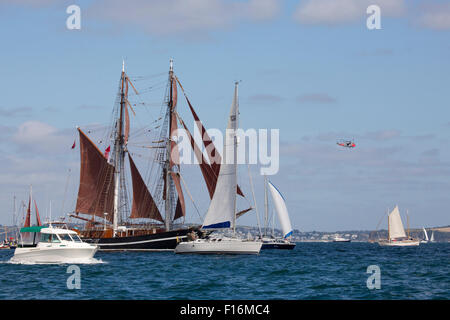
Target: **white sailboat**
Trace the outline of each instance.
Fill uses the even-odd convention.
[[[421,240],[420,243],[428,243],[429,241],[428,235],[426,230],[423,226],[424,238],[424,240]]]
[[[216,187],[214,194],[202,225],[201,229],[206,230],[235,230],[236,220],[237,160],[237,140],[236,131],[238,127],[239,108],[238,105],[238,84],[236,81],[234,95],[228,122],[223,150],[223,155]],[[234,231],[233,236],[216,238],[211,235],[207,238],[197,239],[192,241],[180,242],[175,249],[175,253],[222,254],[259,254],[263,242],[237,238]]]
[[[281,193],[271,182],[267,182],[265,185],[269,187],[275,209],[277,213],[278,219],[280,223],[283,234],[283,238],[281,239],[263,237],[263,244],[262,249],[293,249],[297,245],[289,240],[292,235],[293,231],[290,220],[288,212],[284,198]],[[266,216],[267,214],[267,188],[266,190]]]
[[[413,239],[406,235],[401,218],[398,207],[397,205],[391,212],[388,216],[388,239],[377,242],[383,246],[418,246],[420,243],[420,241]]]
[[[430,237],[430,242],[434,243],[435,242],[434,235],[434,231],[432,231],[431,238]]]

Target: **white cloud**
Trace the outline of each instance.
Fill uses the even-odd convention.
[[[436,30],[450,30],[450,3],[446,3],[444,4],[436,4],[423,8],[423,13],[419,16],[417,20],[420,25],[424,27]]]
[[[224,1],[226,0],[156,0],[152,1],[136,0],[122,1],[114,0],[96,2],[90,9],[89,13],[98,18],[114,24],[138,26],[148,33],[157,35],[178,34],[190,34],[194,36],[202,35],[214,30],[232,27],[233,25],[242,21],[264,21],[272,19],[278,14],[280,1],[274,0]]]
[[[332,25],[352,22],[367,18],[367,14],[366,11],[367,7],[374,4],[380,7],[382,16],[399,16],[406,12],[405,0],[319,0],[307,0],[305,1],[301,1],[294,14],[294,19],[298,22],[304,24],[323,24]]]
[[[17,148],[27,151],[35,151],[51,153],[63,153],[70,148],[70,141],[74,135],[69,135],[48,124],[38,121],[28,121],[20,124],[16,131],[12,136],[12,140]]]

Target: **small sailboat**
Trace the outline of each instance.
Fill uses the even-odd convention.
[[[420,243],[428,243],[429,241],[428,235],[426,230],[423,226],[424,238],[424,240],[421,240]]]
[[[259,254],[263,242],[246,239],[237,238],[235,231],[236,221],[237,215],[236,211],[237,183],[237,138],[236,131],[238,127],[239,108],[238,107],[238,84],[236,81],[234,95],[227,127],[222,160],[215,190],[201,228],[203,231],[214,230],[233,230],[233,235],[229,237],[215,237],[211,234],[206,237],[189,241],[181,242],[175,247],[175,253],[180,254],[196,253],[197,254]]]
[[[434,235],[434,231],[432,231],[431,238],[430,237],[430,242],[433,243],[435,242]]]
[[[388,216],[388,240],[382,240],[378,242],[381,246],[418,246],[420,243],[420,241],[413,239],[409,236],[409,231],[407,236],[405,232],[399,211],[398,206],[396,206],[390,213]]]
[[[295,243],[290,241],[293,231],[284,198],[281,193],[271,182],[265,183],[266,209],[266,217],[267,215],[267,186],[269,187],[275,209],[276,210],[283,234],[283,238],[267,237],[263,237],[263,242],[262,249],[293,249],[296,245]],[[267,216],[266,219],[267,222]]]

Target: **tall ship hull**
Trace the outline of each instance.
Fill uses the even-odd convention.
[[[154,233],[148,230],[149,234],[112,237],[100,237],[93,232],[86,232],[86,236],[91,236],[90,238],[86,238],[85,242],[96,244],[99,248],[100,251],[154,251],[173,251],[177,245],[179,243],[187,240],[188,234],[199,229],[196,227],[187,228],[168,231],[157,231]]]

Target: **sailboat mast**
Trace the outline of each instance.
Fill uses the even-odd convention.
[[[171,227],[171,205],[170,182],[170,172],[171,142],[172,121],[171,121],[173,102],[173,59],[170,59],[169,80],[170,85],[169,88],[169,98],[168,105],[170,118],[169,119],[169,136],[166,148],[167,154],[165,166],[166,170],[165,171],[165,193],[166,197],[165,202],[165,227],[166,231],[169,231]]]
[[[121,80],[120,105],[119,120],[118,118],[117,132],[115,140],[115,154],[114,165],[115,169],[114,174],[114,198],[113,221],[113,236],[116,236],[116,232],[118,227],[119,207],[120,169],[123,162],[124,155],[123,148],[123,116],[123,112],[125,101],[125,97],[124,90],[125,80],[124,63],[123,61]]]
[[[408,235],[408,240],[410,237],[410,231],[409,218],[409,214],[408,210],[406,210],[407,218]]]
[[[239,128],[239,109],[238,90],[238,86],[239,82],[237,80],[235,83],[235,99],[236,107],[235,112],[236,122],[233,134],[234,136],[234,150],[233,155],[234,153],[233,162],[234,160],[234,165],[236,165],[236,169],[234,172],[235,177],[235,181],[237,181],[237,152],[238,138],[236,134],[236,129]],[[236,210],[237,206],[237,200],[236,193],[233,198],[234,204],[234,213],[233,232],[235,235],[236,229],[236,222],[237,214]]]
[[[265,232],[264,232],[267,237],[268,216],[268,202],[267,177],[268,176],[264,175],[264,193],[265,199],[264,197],[265,205]]]
[[[32,185],[30,185],[30,204],[31,202],[30,207],[30,222],[31,224],[32,208],[33,199],[32,194]]]
[[[388,239],[388,243],[390,240],[390,230],[389,215],[389,208],[388,211],[387,217],[388,221],[388,238],[387,236]]]

